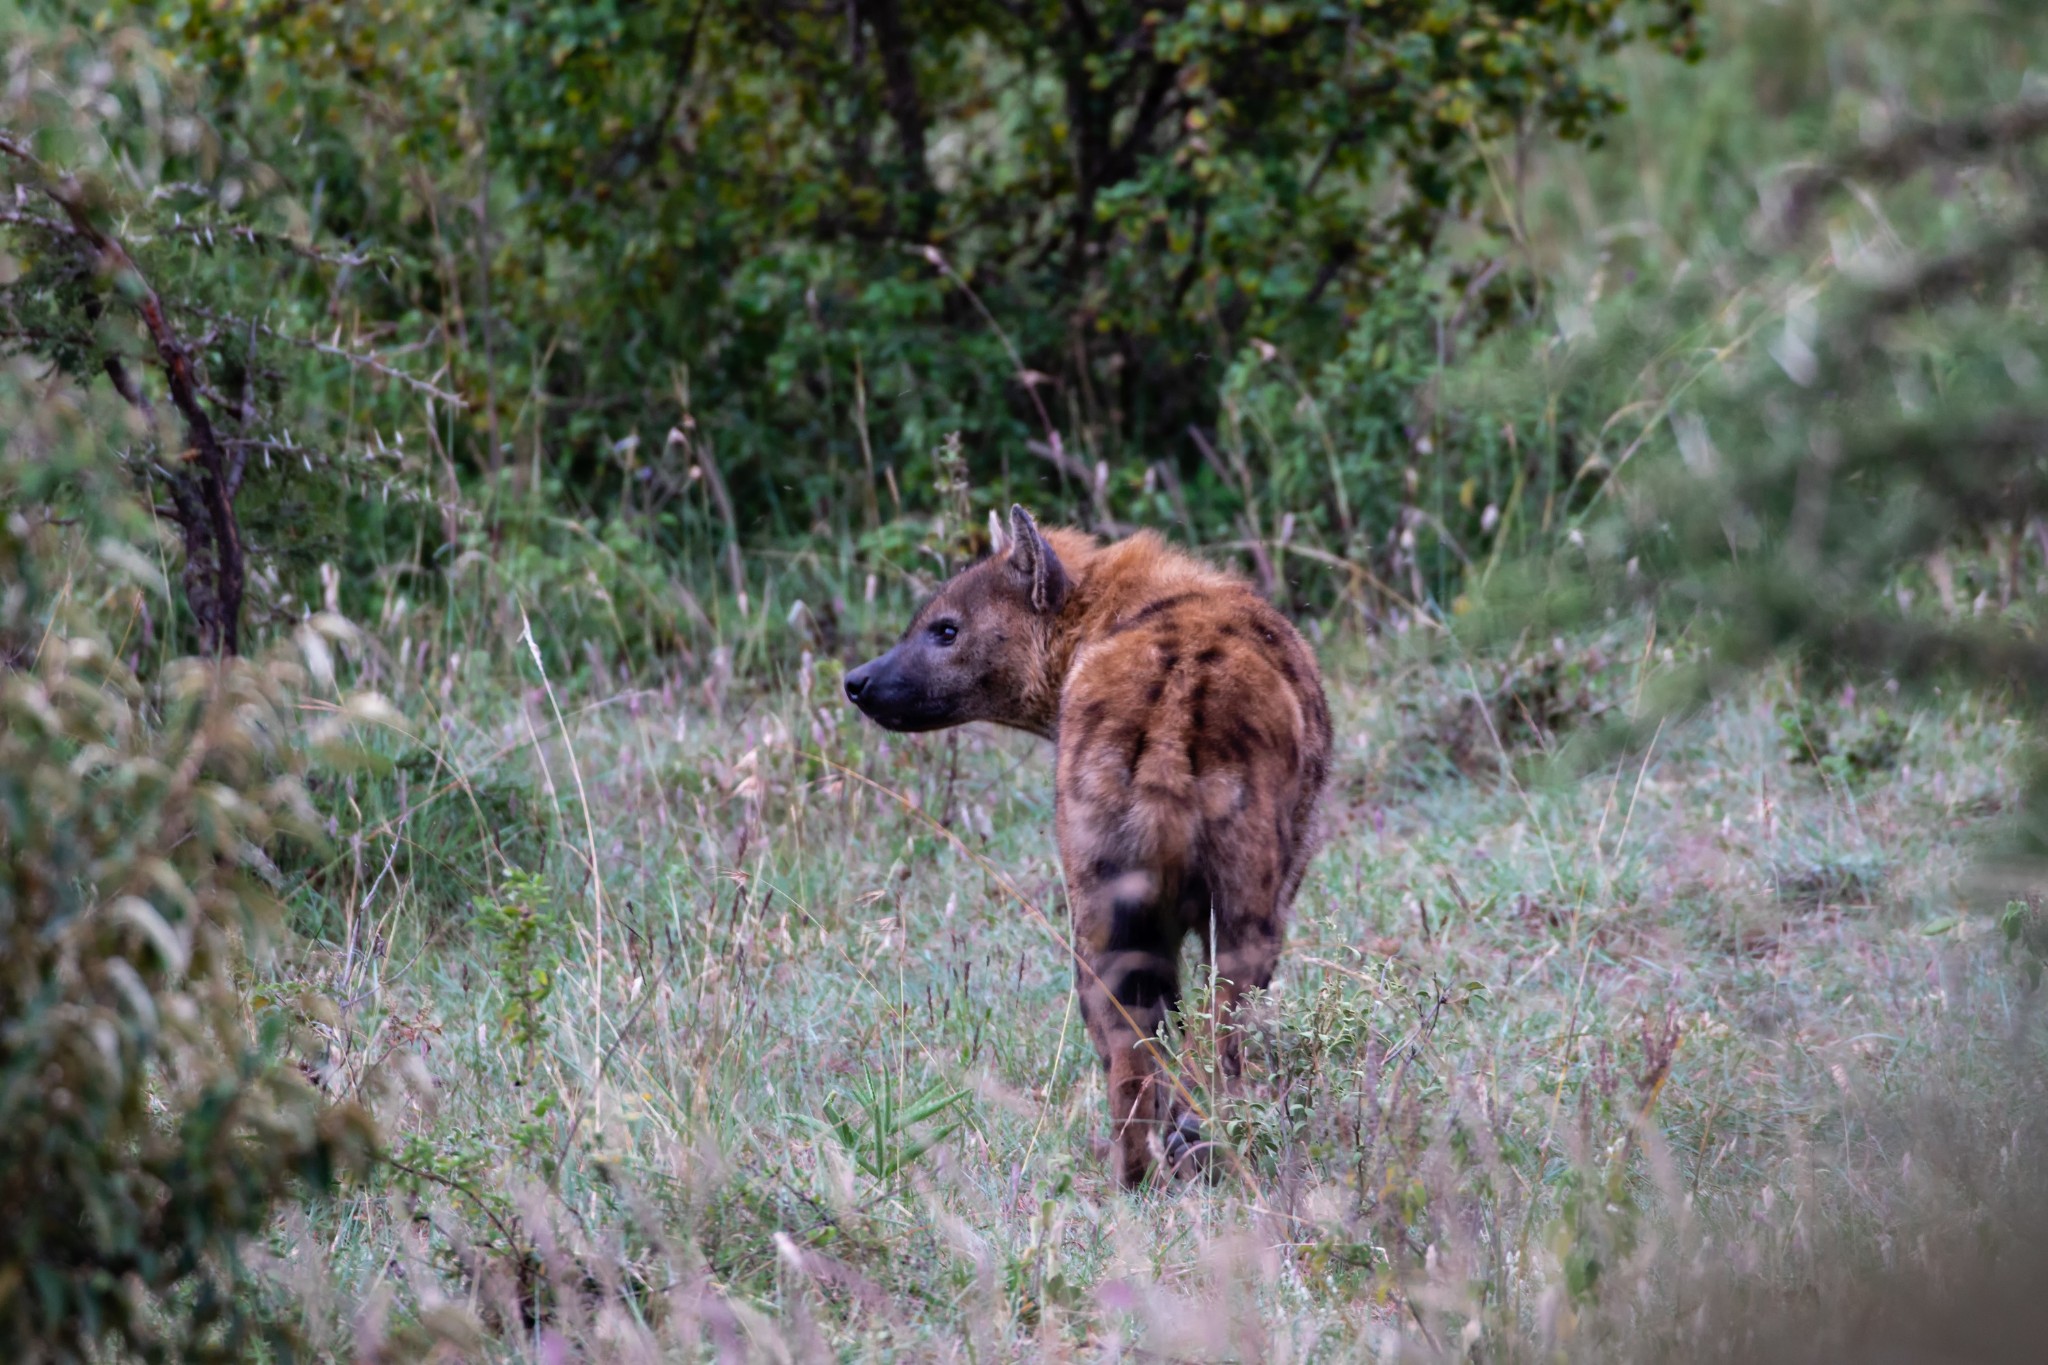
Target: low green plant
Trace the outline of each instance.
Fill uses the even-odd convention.
[[[951,1111],[966,1098],[968,1091],[950,1088],[943,1080],[935,1080],[913,1096],[901,1096],[901,1082],[887,1070],[867,1072],[860,1084],[849,1092],[826,1099],[823,1118],[797,1116],[835,1139],[861,1173],[884,1185],[893,1185],[934,1147],[959,1128],[959,1117],[913,1135],[912,1130]]]
[[[512,868],[503,875],[495,895],[476,900],[475,924],[494,946],[497,970],[503,995],[498,1017],[521,1052],[525,1076],[533,1074],[536,1051],[546,1039],[549,1030],[548,1007],[562,958],[561,942],[567,926],[554,892],[542,876]]]
[[[1874,708],[1863,716],[1852,716],[1846,707],[1825,709],[1802,694],[1778,709],[1777,716],[1788,761],[1810,767],[1829,780],[1844,785],[1864,782],[1891,769],[1898,759],[1907,731],[1906,723],[1886,708]]]

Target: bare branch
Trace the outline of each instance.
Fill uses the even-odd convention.
[[[320,264],[338,268],[356,268],[396,259],[391,253],[335,252],[284,235],[243,224],[178,221],[167,225],[158,225],[147,235],[131,234],[130,240],[144,246],[159,237],[179,237],[203,242],[210,247],[218,235],[261,248],[275,247]],[[28,227],[58,235],[72,235],[73,230],[61,222],[14,210],[0,209],[0,222]],[[28,166],[40,181],[44,174],[41,164],[27,146],[14,136],[0,133],[0,152]],[[150,196],[153,202],[179,193],[210,199],[207,188],[187,181],[154,189]]]
[[[351,350],[341,346],[281,331],[262,323],[219,313],[198,305],[180,303],[178,308],[194,317],[230,326],[246,326],[265,337],[335,358],[390,379],[460,410],[466,410],[469,405],[462,397],[390,365],[373,355]]]
[[[2005,105],[1976,116],[1941,122],[1912,120],[1882,141],[1850,150],[1831,163],[1796,170],[1777,188],[1775,207],[1766,211],[1765,235],[1777,245],[1788,244],[1803,232],[1823,199],[1844,184],[1860,178],[1898,180],[1933,160],[1964,160],[2015,147],[2048,134],[2048,98],[2035,97]]]
[[[1063,445],[1058,447],[1036,440],[1027,440],[1024,445],[1030,453],[1046,461],[1064,476],[1076,481],[1086,490],[1092,490],[1096,482],[1095,473],[1085,463],[1065,450]]]
[[[248,330],[244,356],[242,391],[237,416],[240,423],[245,426],[251,421],[255,413],[252,393],[256,374],[255,353],[255,331],[253,321]],[[245,475],[248,456],[246,443],[230,443],[231,454],[228,478],[228,492],[231,499],[238,495]]]
[[[1929,307],[1976,286],[2011,274],[2031,253],[2048,251],[2048,208],[2038,207],[2028,216],[1952,252],[1915,261],[1899,275],[1869,291],[1838,331],[1853,342],[1875,335],[1876,323],[1914,307]]]
[[[210,199],[213,193],[205,186],[196,182],[186,181],[160,183],[149,190],[149,198],[154,202],[180,195],[203,199]]]
[[[72,228],[65,222],[40,215],[11,209],[0,209],[0,224],[27,228],[55,236],[67,237],[76,235]]]
[[[140,243],[148,243],[158,236],[186,238],[213,247],[215,237],[225,237],[263,249],[278,248],[315,263],[338,268],[358,268],[395,259],[391,254],[349,253],[330,252],[280,233],[269,232],[243,224],[179,223],[156,226],[153,236],[139,236],[134,239]]]

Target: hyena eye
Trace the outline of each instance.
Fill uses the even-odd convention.
[[[958,625],[948,620],[934,624],[930,629],[931,636],[940,646],[949,646],[955,642],[958,634]]]

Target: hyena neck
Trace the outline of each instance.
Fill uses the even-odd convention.
[[[1019,708],[1020,728],[1048,739],[1055,738],[1060,698],[1074,653],[1082,640],[1082,624],[1088,613],[1087,603],[1096,593],[1100,580],[1094,569],[1106,551],[1092,535],[1066,527],[1047,527],[1041,531],[1068,578],[1068,591],[1057,614],[1045,627],[1040,637],[1041,659],[1034,671],[1037,683]]]
[[[1060,700],[1074,669],[1076,657],[1086,645],[1115,631],[1119,622],[1166,598],[1184,594],[1206,594],[1244,588],[1243,581],[1173,549],[1156,534],[1147,530],[1105,546],[1083,533],[1060,528],[1044,532],[1070,577],[1071,588],[1047,636],[1042,689],[1028,707],[1034,724],[1027,727],[1048,738],[1055,737]]]

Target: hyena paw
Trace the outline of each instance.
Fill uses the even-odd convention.
[[[1220,1172],[1221,1162],[1217,1144],[1204,1140],[1199,1119],[1192,1113],[1183,1113],[1166,1127],[1162,1142],[1167,1165],[1172,1174],[1179,1179],[1214,1178]]]

